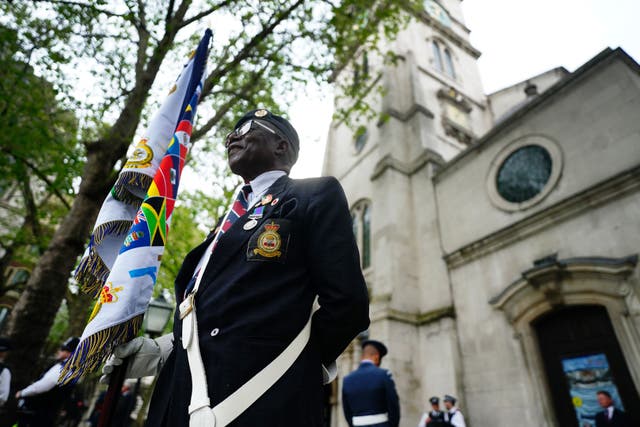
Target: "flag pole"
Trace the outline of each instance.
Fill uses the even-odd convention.
[[[120,366],[114,366],[114,369],[111,374],[109,383],[102,408],[99,420],[98,427],[111,427],[114,415],[125,379],[125,374],[127,369],[128,361],[126,358]]]

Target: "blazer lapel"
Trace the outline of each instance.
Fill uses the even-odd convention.
[[[244,246],[255,231],[259,229],[262,225],[280,206],[280,201],[273,206],[273,202],[264,206],[263,216],[258,221],[257,225],[249,230],[244,230],[243,227],[248,220],[249,215],[260,205],[259,203],[250,209],[231,226],[219,239],[204,274],[203,280],[216,276],[228,263],[238,251]],[[291,179],[286,175],[279,178],[269,189],[266,194],[272,194],[272,200],[280,199],[286,192],[290,185]]]
[[[193,249],[186,255],[182,265],[175,279],[176,284],[179,284],[183,289],[186,285],[193,276],[196,267],[202,256],[214,237],[212,232],[202,243]]]

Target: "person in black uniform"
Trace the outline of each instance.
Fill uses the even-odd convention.
[[[444,412],[440,410],[439,402],[439,398],[434,396],[429,399],[432,409],[428,413],[424,413],[419,423],[418,427],[443,427],[448,425],[445,421],[445,416]]]
[[[382,359],[387,353],[387,347],[379,341],[367,340],[362,343],[362,360],[358,369],[354,371],[344,378],[342,390],[342,401],[344,414],[349,426],[394,427],[399,426],[400,414],[399,402],[394,382],[389,371],[379,368]]]
[[[298,157],[299,143],[296,131],[286,119],[262,109],[248,112],[237,123],[225,142],[230,169],[251,186],[240,191],[228,217],[197,247],[187,255],[175,281],[175,293],[178,304],[191,301],[190,293],[201,274],[195,298],[200,349],[211,408],[219,405],[282,353],[307,323],[316,296],[320,307],[312,317],[309,340],[293,363],[275,383],[228,425],[240,427],[318,427],[322,425],[323,405],[323,382],[335,375],[335,360],[357,334],[369,326],[367,289],[361,270],[346,197],[338,181],[333,177],[293,180],[287,176]],[[127,372],[129,378],[152,374],[161,368],[150,406],[147,426],[188,426],[192,381],[187,353],[182,346],[183,323],[177,309],[173,335],[154,340],[139,338],[115,349],[113,358],[102,370],[107,374],[125,357],[133,356]],[[204,258],[209,250],[210,259],[205,265]]]
[[[19,427],[43,427],[54,426],[59,412],[74,387],[73,385],[58,386],[57,382],[63,367],[69,357],[79,343],[79,338],[75,337],[69,337],[60,347],[56,355],[56,361],[38,380],[27,387],[17,392],[15,396],[19,401],[18,405],[20,409],[18,424]]]
[[[628,418],[627,414],[623,411],[615,408],[611,394],[605,390],[600,390],[596,392],[599,405],[603,408],[603,411],[597,413],[595,419],[596,427],[631,427],[631,423]]]

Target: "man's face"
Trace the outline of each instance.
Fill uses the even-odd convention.
[[[68,359],[71,354],[72,353],[66,350],[60,349],[57,353],[57,359],[59,360]]]
[[[612,399],[607,396],[603,394],[598,394],[597,397],[598,402],[601,407],[604,408],[610,407],[612,403]]]
[[[450,401],[446,400],[445,402],[444,400],[444,405],[448,411],[450,409],[453,407],[453,403]]]
[[[439,403],[432,403],[431,406],[432,404],[432,409],[435,411],[439,411]]]
[[[255,126],[249,132],[242,136],[232,135],[226,142],[227,153],[229,166],[233,173],[242,177],[246,180],[251,180],[264,172],[275,169],[278,164],[278,140],[267,131],[260,128]]]

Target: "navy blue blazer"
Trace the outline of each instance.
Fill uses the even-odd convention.
[[[213,406],[225,399],[280,354],[305,325],[309,317],[314,299],[318,295],[321,309],[314,314],[310,341],[294,364],[276,384],[229,426],[239,427],[310,427],[321,426],[323,405],[322,368],[336,359],[355,336],[369,325],[367,288],[360,268],[358,251],[353,235],[351,219],[345,195],[338,181],[331,177],[297,180],[282,176],[267,190],[275,202],[267,204],[257,226],[249,230],[243,228],[254,208],[238,219],[220,239],[205,271],[196,299],[200,347],[206,371],[209,396]],[[181,322],[177,312],[174,321],[174,348],[160,373],[151,403],[147,426],[188,426],[188,408],[191,391],[191,380],[186,353],[181,346]],[[196,266],[214,235],[210,235],[203,243],[187,255],[175,280],[175,293],[179,304]]]
[[[368,362],[362,362],[357,369],[344,378],[342,392],[342,401],[344,414],[349,426],[353,426],[352,417],[387,413],[390,421],[369,426],[370,427],[398,427],[400,416],[399,401],[394,382],[389,371],[378,367]]]
[[[596,427],[631,427],[631,422],[630,422],[626,413],[616,408],[614,408],[611,420],[608,420],[604,410],[596,414],[595,420],[596,424]]]

